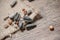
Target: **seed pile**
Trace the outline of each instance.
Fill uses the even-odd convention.
[[[20,29],[22,31],[26,29],[29,30],[37,26],[34,24],[33,25],[33,20],[28,16],[30,16],[34,13],[31,12],[33,11],[29,10],[28,14],[27,11],[24,9],[21,10],[24,12],[24,16],[22,18],[21,15],[17,12],[14,14],[9,15],[9,16],[4,19],[5,20],[9,19],[8,22],[9,26],[10,25],[14,22],[14,24],[18,25],[18,26]],[[35,15],[33,15],[33,16],[34,16]]]

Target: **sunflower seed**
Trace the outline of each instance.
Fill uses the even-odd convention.
[[[28,24],[27,26],[26,24],[26,29],[29,30],[35,28],[37,26],[34,24]]]

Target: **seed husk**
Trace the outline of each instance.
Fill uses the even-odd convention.
[[[14,21],[19,21],[20,19],[20,14],[16,13],[15,18],[14,16]]]
[[[36,27],[36,25],[34,24],[28,24],[28,26],[27,24],[25,28],[28,30],[30,30]]]
[[[29,17],[32,13],[32,11],[30,10],[29,11],[28,9],[27,14]]]
[[[10,5],[12,9],[13,8],[13,6],[14,8],[17,3],[17,1],[15,1]]]
[[[24,30],[25,28],[24,27],[24,23],[21,21],[19,21],[19,25],[18,25],[20,29],[20,30]]]
[[[31,20],[28,16],[24,16],[24,18],[23,18],[26,22],[27,23],[31,23],[32,22],[32,18]]]

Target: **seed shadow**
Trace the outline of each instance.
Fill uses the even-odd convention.
[[[37,14],[37,17],[36,15],[33,21],[33,23],[37,21],[38,21],[38,20],[43,18],[41,15]]]

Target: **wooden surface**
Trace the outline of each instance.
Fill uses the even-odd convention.
[[[19,12],[20,12],[22,8],[24,8],[29,9],[27,8],[32,9],[26,6],[27,5],[33,6],[31,7],[34,8],[40,11],[40,14],[43,18],[36,21],[35,24],[37,24],[37,27],[29,31],[25,30],[24,32],[19,31],[13,35],[12,34],[12,38],[10,38],[10,37],[5,40],[60,40],[60,0],[35,0],[35,1],[30,3],[26,1],[22,2],[20,0],[16,0],[18,1],[17,5],[13,8],[10,7],[10,3],[15,0],[0,0],[0,25],[2,25],[4,23],[3,18],[12,13]],[[50,25],[53,25],[55,29],[53,30],[55,31],[50,31],[49,28]],[[3,27],[0,26],[0,30],[2,30],[0,32],[3,31]]]

